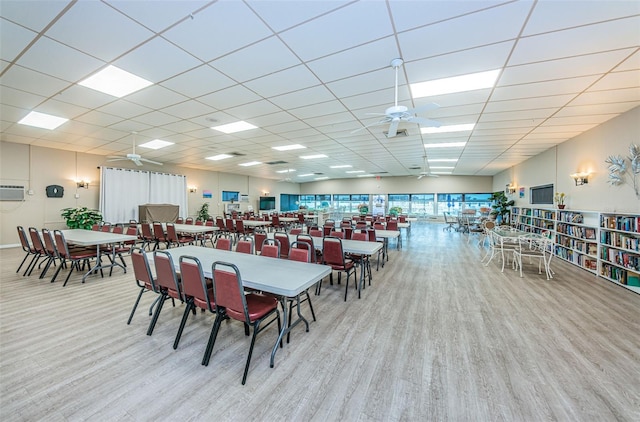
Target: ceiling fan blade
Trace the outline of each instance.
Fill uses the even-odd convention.
[[[392,121],[387,134],[387,138],[391,138],[396,136],[397,134],[398,126],[400,121],[399,117],[398,119],[394,118]]]
[[[385,124],[391,121],[391,119],[386,118],[381,120],[380,120],[371,124],[364,126],[355,130],[351,132],[352,134],[366,129],[370,127],[381,125]]]
[[[417,123],[423,126],[428,127],[440,127],[441,123],[438,121],[432,120],[419,117],[412,117],[407,120],[407,121],[413,123]]]
[[[143,166],[142,162],[138,160],[130,160],[132,161],[138,166]]]
[[[128,160],[128,158],[126,157],[113,156],[109,156],[107,157],[109,162],[116,161],[121,161]]]
[[[163,163],[147,159],[141,158],[140,157],[139,161],[136,161],[136,164],[141,161],[157,165],[163,165]],[[143,164],[138,164],[141,165]]]
[[[417,179],[419,180],[423,178],[425,176],[423,175],[419,175]]]
[[[439,108],[441,106],[436,103],[429,103],[422,105],[412,109],[408,109],[407,112],[413,114],[417,114],[423,112],[428,111]]]

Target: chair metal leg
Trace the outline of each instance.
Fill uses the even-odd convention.
[[[175,338],[173,346],[174,350],[177,349],[183,330],[186,324],[186,321],[190,312],[193,309],[195,312],[195,306],[193,302],[193,299],[191,299],[187,301],[185,308],[178,331]]]
[[[142,295],[144,293],[145,289],[146,288],[141,288],[133,307],[127,322],[127,325],[130,325],[130,323],[133,317],[138,305]]]
[[[201,364],[208,367],[209,362],[215,343],[216,338],[222,321],[224,318],[224,313],[219,311],[216,314],[216,318],[213,325],[209,338],[207,346]]]
[[[154,328],[156,324],[164,303],[167,298],[167,294],[162,294],[159,302],[153,316],[147,331],[147,335],[152,335]]]
[[[21,263],[16,272],[17,273],[19,273],[22,266],[25,262],[29,256],[30,254],[31,253],[27,253],[24,257]]]

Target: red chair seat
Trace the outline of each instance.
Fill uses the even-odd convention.
[[[254,293],[245,295],[248,309],[249,317],[251,322],[255,321],[263,317],[273,310],[278,304],[277,299],[273,296]],[[226,311],[228,316],[237,320],[244,321],[244,313],[227,308]]]

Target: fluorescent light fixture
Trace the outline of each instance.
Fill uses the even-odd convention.
[[[372,177],[375,175],[371,174],[366,174],[362,175],[358,175],[357,177]]]
[[[294,169],[286,169],[284,170],[279,170],[275,172],[277,173],[289,173],[297,171]]]
[[[55,129],[67,121],[68,119],[32,111],[19,121],[18,123],[35,127],[52,130]]]
[[[330,178],[326,176],[322,176],[324,177],[319,177],[313,179],[315,180],[325,180]]]
[[[286,145],[282,146],[272,147],[272,149],[280,151],[285,151],[301,149],[305,149],[306,147],[299,144],[292,144],[290,145]]]
[[[301,174],[297,176],[299,177],[305,177],[312,176],[315,174],[313,173],[309,173],[305,174]]]
[[[154,84],[147,80],[111,65],[104,69],[78,83],[78,84],[100,92],[120,98]]]
[[[449,170],[453,170],[454,168],[455,167],[447,166],[430,166],[430,169],[434,169]]]
[[[333,165],[335,166],[330,166],[330,168],[335,169],[346,168],[350,168],[353,166],[351,165]]]
[[[157,139],[156,139],[143,144],[138,145],[140,146],[139,147],[147,148],[156,150],[162,148],[166,147],[170,145],[173,145],[174,143]]]
[[[425,149],[426,148],[447,148],[452,147],[450,148],[457,147],[464,147],[466,144],[466,142],[444,142],[442,143],[434,143],[424,144]]]
[[[456,162],[459,160],[457,159],[428,159],[428,161],[429,163],[434,162]]]
[[[431,171],[431,174],[452,174],[452,172],[450,171]]]
[[[348,174],[361,173],[365,173],[365,171],[363,170],[352,170],[344,172]]]
[[[229,154],[219,154],[214,156],[208,157],[206,157],[206,159],[215,161],[230,158],[234,157],[233,156]]]
[[[237,122],[231,123],[223,125],[212,127],[210,128],[227,134],[235,133],[252,129],[256,129],[258,127],[244,121],[239,121]]]
[[[252,162],[248,162],[239,164],[239,166],[243,166],[245,167],[257,165],[262,164],[261,162],[255,161],[250,161]]]
[[[436,127],[428,127],[420,129],[422,134],[445,133],[454,132],[469,131],[473,130],[475,124],[465,124],[451,125]]]
[[[328,157],[324,154],[314,154],[316,155],[312,155],[300,156],[300,158],[305,159],[311,159],[324,158]]]
[[[410,85],[411,93],[414,98],[426,97],[453,93],[469,91],[487,88],[492,88],[495,84],[500,73],[500,69],[488,71],[465,75],[411,84]]]

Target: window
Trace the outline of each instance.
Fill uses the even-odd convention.
[[[358,205],[363,204],[369,205],[369,194],[337,194],[333,196],[334,208],[338,211],[343,214],[359,214]]]
[[[444,211],[456,215],[463,210],[463,194],[442,193],[437,195],[438,204],[437,205],[437,209],[438,215],[443,215]]]
[[[467,209],[473,209],[478,210],[482,207],[491,207],[491,203],[490,199],[491,195],[490,193],[464,193],[464,207]]]
[[[419,215],[423,216],[428,215],[433,215],[435,211],[434,194],[388,194],[389,202],[389,208],[400,207],[403,214]]]
[[[307,209],[314,210],[318,209],[329,208],[331,201],[331,195],[300,195],[300,200],[299,198],[300,205],[306,207]]]
[[[554,187],[551,183],[550,185],[535,186],[530,188],[530,204],[553,204],[554,196]]]

